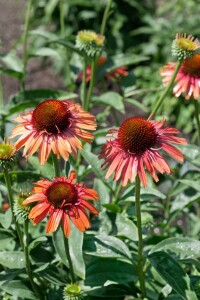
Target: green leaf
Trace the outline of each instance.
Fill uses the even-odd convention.
[[[49,263],[44,266],[44,263],[41,268],[35,270],[34,272],[39,274],[41,277],[47,280],[51,283],[58,285],[62,285],[61,286],[65,285],[68,280],[69,280],[68,275],[65,271],[60,268],[57,267]]]
[[[59,54],[56,50],[50,48],[44,47],[43,48],[37,49],[34,51],[30,53],[29,57],[41,56],[43,57],[48,56],[46,57],[52,56],[56,58],[57,59],[61,59],[60,55]]]
[[[11,209],[8,209],[4,214],[0,214],[0,222],[3,227],[3,228],[7,229],[10,228],[12,221],[12,216]]]
[[[34,107],[42,101],[49,99],[52,99],[65,100],[77,98],[77,94],[71,93],[69,93],[65,91],[60,90],[42,89],[34,89],[32,90],[27,90],[23,93],[19,93],[14,95],[10,100],[9,107],[9,113],[10,115],[17,112],[25,110],[25,109],[30,107]]]
[[[13,280],[11,281],[5,282],[0,285],[0,288],[7,293],[12,295],[15,296],[25,299],[31,299],[36,300],[38,299],[28,287],[22,282],[18,280]]]
[[[47,242],[48,241],[47,237],[43,236],[42,236],[40,237],[39,237],[34,240],[30,243],[28,247],[29,249],[29,254],[31,250],[37,247],[40,243]]]
[[[116,234],[117,236],[121,236],[129,239],[133,241],[137,241],[138,239],[138,232],[137,227],[134,223],[124,216],[120,214],[116,214],[116,219],[115,223],[116,227]]]
[[[73,265],[74,271],[80,278],[85,279],[85,265],[83,257],[82,249],[83,241],[83,233],[78,230],[73,224],[72,222],[70,223],[71,229],[71,233],[68,239],[69,245],[70,254]],[[68,266],[68,261],[65,249],[64,243],[64,239],[62,230],[61,225],[57,231],[53,233],[53,242],[57,252],[61,259],[63,263],[67,266]]]
[[[118,54],[109,58],[98,70],[97,73],[97,80],[103,77],[108,73],[120,67],[129,65],[134,64],[139,64],[140,62],[148,60],[148,57],[145,57],[145,56],[128,53],[124,54]]]
[[[148,258],[152,265],[165,281],[180,295],[184,297],[184,299],[191,300],[198,300],[196,295],[194,291],[192,291],[189,277],[177,262],[176,260],[166,253],[161,251],[160,251],[152,253],[148,257]],[[190,294],[190,298],[188,298],[187,294]]]
[[[53,43],[57,43],[64,46],[73,51],[77,53],[81,56],[83,56],[83,52],[82,52],[75,47],[74,44],[69,41],[63,40],[58,40],[56,41],[52,41]]]
[[[0,252],[0,264],[2,264],[2,265],[12,269],[12,268],[21,269],[25,267],[25,260],[24,253],[20,251],[4,251]]]
[[[15,243],[14,242],[14,237],[11,231],[4,229],[0,229],[0,242],[1,240],[0,246],[0,250],[14,250],[12,249],[10,248],[13,247]],[[5,214],[0,214],[0,217],[5,216]]]
[[[146,113],[149,111],[147,107],[142,103],[134,99],[126,98],[124,100],[129,103],[133,105],[134,106],[138,107],[139,108]]]
[[[1,65],[0,68],[0,74],[4,74],[15,78],[20,79],[22,78],[22,72],[17,71],[7,68],[3,68]]]
[[[131,254],[128,248],[124,243],[124,242],[117,238],[112,236],[100,235],[99,235],[95,237],[89,237],[85,239],[83,247],[84,249],[84,253],[90,255],[101,257],[118,258],[124,258],[130,260],[131,260]]]
[[[81,152],[81,154],[86,161],[91,167],[92,171],[96,174],[99,179],[101,179],[106,184],[105,177],[106,172],[102,170],[101,166],[101,162],[98,157],[98,156],[92,153],[88,150],[87,149],[87,145]],[[111,182],[111,180],[107,180],[107,182]]]
[[[99,205],[99,209],[102,204],[109,204],[110,197],[108,188],[106,186],[103,182],[103,181],[97,178],[95,178],[94,181],[94,189],[98,192],[100,200],[101,201],[97,202],[97,208]]]
[[[7,55],[0,55],[0,59],[8,68],[9,69],[19,73],[22,73],[23,71],[23,66],[22,62],[16,55],[14,51],[10,51]]]
[[[134,281],[137,279],[136,272],[133,265],[129,263],[116,259],[110,259],[96,258],[89,265],[86,272],[86,276],[85,285],[88,286],[99,286],[108,285],[114,283],[126,283]]]
[[[108,105],[122,113],[125,113],[123,99],[123,97],[119,94],[115,92],[107,92],[98,97],[94,97],[92,98],[92,102],[106,105],[107,107]]]
[[[154,246],[153,247],[149,253],[153,253],[159,251],[163,251],[176,254],[180,259],[196,258],[200,258],[200,241],[192,239],[193,238],[183,237],[178,237],[176,238],[169,238],[162,241]]]
[[[199,167],[200,165],[200,150],[198,146],[189,144],[187,145],[180,145],[179,147],[181,151],[184,155],[186,159],[194,164],[198,165]]]
[[[36,170],[43,176],[47,178],[52,179],[54,176],[55,172],[53,166],[49,163],[48,162],[43,165],[40,164],[38,157],[32,156],[30,157],[29,158],[29,162],[35,169]]]
[[[199,182],[195,182],[194,180],[193,180],[182,179],[178,181],[180,182],[190,187],[191,187],[199,192],[200,192],[200,187]]]

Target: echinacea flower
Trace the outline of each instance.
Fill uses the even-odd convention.
[[[86,188],[83,183],[73,183],[76,179],[76,174],[72,170],[68,178],[63,176],[55,178],[51,181],[46,179],[40,180],[35,183],[35,187],[33,189],[33,194],[24,201],[23,200],[23,205],[25,205],[38,201],[38,203],[31,210],[28,216],[29,219],[32,219],[34,224],[38,224],[40,222],[49,214],[49,218],[46,227],[46,232],[49,233],[56,231],[61,221],[63,227],[64,233],[67,238],[70,234],[70,219],[81,232],[90,227],[90,222],[86,210],[87,209],[94,214],[98,214],[98,210],[90,203],[85,200],[98,200],[99,198],[97,193],[95,190]]]
[[[65,101],[54,100],[50,99],[43,102],[36,106],[34,110],[22,115],[20,115],[14,120],[21,123],[15,127],[11,136],[13,138],[19,135],[21,136],[15,144],[17,150],[24,146],[23,156],[27,158],[35,153],[39,148],[39,154],[38,154],[40,162],[43,165],[47,160],[51,151],[59,157],[62,156],[66,161],[68,158],[70,153],[76,154],[77,150],[82,148],[82,144],[79,138],[90,143],[94,136],[85,130],[95,130],[96,126],[95,117],[86,111],[84,111],[80,105],[67,100]]]
[[[109,130],[109,134],[113,139],[109,140],[102,148],[102,154],[99,156],[105,160],[102,166],[105,169],[109,168],[106,174],[106,179],[114,173],[114,180],[119,180],[120,176],[122,179],[122,185],[125,187],[130,179],[131,184],[134,180],[136,175],[138,175],[144,187],[146,187],[148,183],[145,168],[157,183],[158,179],[156,172],[171,174],[171,171],[169,166],[163,157],[160,153],[160,150],[163,150],[169,154],[175,159],[181,162],[183,161],[183,154],[171,144],[186,144],[186,140],[173,135],[180,133],[176,128],[164,127],[165,121],[156,121],[139,117],[133,117],[125,120],[119,129],[114,128]]]
[[[5,139],[4,142],[0,143],[0,165],[3,169],[8,167],[9,168],[14,163],[16,150],[15,146],[11,144],[8,140]]]
[[[104,43],[105,40],[105,36],[96,33],[96,32],[88,30],[81,30],[83,31],[79,31],[76,37],[76,48],[83,52],[86,56],[91,57],[95,57],[93,56],[99,55],[102,50]]]
[[[188,101],[192,95],[195,100],[197,100],[200,94],[200,54],[195,54],[194,56],[183,61],[175,79],[175,85],[173,89],[173,93],[174,93],[176,97],[178,97],[182,94],[185,93],[185,97]],[[160,73],[163,78],[163,82],[166,87],[170,81],[175,69],[176,65],[175,63],[171,62],[170,62],[162,68]]]
[[[193,56],[198,48],[200,48],[200,44],[197,38],[196,40],[192,35],[187,36],[186,34],[182,34],[178,33],[176,35],[176,39],[173,41],[172,46],[172,55],[176,56],[179,60],[185,60],[185,59]]]
[[[120,67],[108,72],[105,76],[108,81],[117,80],[119,80],[122,75],[124,77],[128,75],[127,67],[125,66],[121,66],[123,67]],[[97,68],[100,68],[105,62],[106,64],[107,59],[106,57],[102,56],[98,58],[97,63]],[[91,66],[88,66],[86,70],[86,82],[89,82],[91,79],[91,75],[92,71]],[[80,72],[78,75],[78,81],[81,81],[83,77],[83,72]]]

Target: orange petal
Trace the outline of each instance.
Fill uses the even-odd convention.
[[[84,200],[81,201],[81,206],[86,208],[92,212],[94,214],[99,214],[99,211],[90,203]]]
[[[63,228],[66,239],[67,238],[70,236],[70,222],[68,214],[67,214],[64,212],[63,211],[62,222]]]
[[[50,216],[47,223],[46,228],[46,233],[50,233],[56,231],[59,225],[62,218],[63,212],[63,210],[61,209],[54,209],[54,210]]]
[[[29,219],[33,219],[38,216],[42,214],[44,215],[44,218],[48,213],[49,209],[51,205],[50,203],[45,202],[41,202],[39,203],[31,209],[31,210],[28,216]]]

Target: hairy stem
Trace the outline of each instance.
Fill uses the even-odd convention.
[[[176,67],[169,83],[165,89],[164,90],[164,91],[161,95],[159,99],[158,99],[156,104],[153,110],[152,115],[155,115],[160,107],[162,105],[163,101],[170,90],[173,84],[177,74],[181,66],[182,62],[183,61],[178,61]]]
[[[197,126],[198,139],[199,145],[200,147],[200,125],[199,114],[199,110],[198,101],[194,99],[195,113],[195,115]]]
[[[138,175],[136,176],[135,191],[135,204],[137,221],[138,235],[138,271],[140,287],[141,291],[142,299],[146,297],[145,278],[144,279],[143,264],[143,248],[142,229],[141,216],[140,197],[140,180]]]
[[[8,193],[9,202],[11,209],[13,219],[17,233],[20,243],[21,248],[24,249],[23,241],[22,236],[22,235],[19,224],[18,223],[15,215],[14,212],[13,208],[14,204],[13,193],[12,191],[10,178],[7,166],[5,166],[3,171]]]
[[[59,158],[58,160],[57,156],[53,153],[52,154],[53,164],[55,173],[55,177],[59,177],[60,175]]]
[[[28,227],[28,220],[25,220],[24,223],[24,234],[23,238],[24,246],[24,252],[25,256],[26,270],[27,273],[32,287],[35,294],[38,298],[42,300],[43,298],[38,287],[35,282],[34,282],[32,273],[31,269],[31,265],[30,260],[28,246],[29,242]]]
[[[64,232],[63,233],[64,241],[65,249],[69,265],[70,272],[71,276],[72,283],[75,283],[75,277],[74,273],[73,266],[71,258],[69,249],[69,245],[68,238],[65,237]]]
[[[105,30],[107,21],[109,14],[110,9],[112,2],[112,0],[108,0],[107,3],[104,13],[101,26],[100,34],[103,35],[105,34]]]
[[[27,53],[27,44],[28,36],[30,21],[31,14],[32,0],[28,0],[27,9],[25,19],[25,28],[23,40],[23,55],[22,59],[23,63],[23,75],[20,84],[20,91],[23,92],[24,92],[25,88],[25,86],[26,70],[28,58]]]
[[[85,109],[88,110],[89,108],[90,103],[93,91],[93,90],[95,83],[96,67],[96,58],[97,57],[93,58],[91,68],[91,78],[88,92],[86,100]]]

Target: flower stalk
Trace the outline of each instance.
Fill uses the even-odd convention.
[[[66,238],[64,231],[63,229],[63,236],[65,249],[69,265],[69,268],[71,276],[72,283],[75,283],[75,278],[74,273],[73,266],[70,254],[69,247],[68,238]],[[60,175],[59,161],[56,156],[56,155],[52,153],[53,163],[55,172],[55,176],[57,177],[61,176]]]
[[[138,273],[140,286],[142,298],[143,300],[146,296],[146,294],[145,281],[143,267],[143,248],[142,229],[141,213],[140,200],[140,180],[138,175],[136,175],[135,188],[135,204],[137,221],[138,235],[138,263],[137,265],[138,269]]]
[[[104,13],[102,21],[100,33],[103,35],[104,35],[107,21],[109,15],[110,7],[111,9],[112,0],[108,0]]]
[[[58,160],[56,156],[53,152],[52,155],[53,165],[54,167],[55,177],[59,177],[60,175],[59,160],[59,158]]]
[[[28,0],[27,9],[25,19],[25,28],[23,40],[23,55],[22,59],[23,63],[23,75],[20,84],[20,88],[21,92],[24,92],[25,88],[25,86],[26,70],[28,58],[27,51],[27,46],[28,36],[30,21],[31,14],[32,0]]]
[[[162,105],[163,101],[170,90],[173,84],[177,74],[181,66],[182,62],[182,60],[179,60],[176,65],[176,67],[169,83],[160,97],[157,102],[152,112],[152,115],[156,116],[155,115],[160,107]]]
[[[86,100],[85,107],[84,107],[87,111],[89,108],[91,99],[95,83],[96,69],[96,65],[97,63],[96,58],[97,57],[93,58],[91,66],[91,78],[88,92]]]
[[[28,275],[31,285],[35,294],[38,298],[42,300],[43,298],[38,287],[34,281],[33,279],[33,275],[32,275],[30,259],[28,247],[29,243],[28,226],[28,220],[25,220],[24,223],[24,233],[23,237],[24,249],[25,259],[26,267],[26,271]]]
[[[22,249],[24,248],[23,243],[22,235],[21,232],[20,227],[16,219],[16,217],[14,213],[14,202],[13,195],[12,191],[10,178],[7,166],[4,166],[3,171],[6,184],[8,193],[9,202],[11,209],[13,219],[17,233],[20,243],[20,245]]]
[[[195,115],[197,126],[198,139],[199,145],[200,147],[200,125],[199,114],[199,110],[198,101],[194,99],[195,113]]]
[[[65,250],[67,257],[68,260],[70,273],[71,277],[72,283],[75,283],[75,277],[74,272],[73,265],[70,253],[69,247],[69,243],[68,238],[65,237],[64,231],[63,230],[63,234],[64,242]]]

